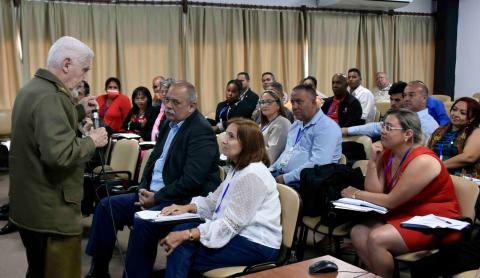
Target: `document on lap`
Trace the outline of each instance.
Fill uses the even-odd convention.
[[[433,214],[430,214],[425,216],[415,216],[410,219],[406,221],[401,223],[401,226],[405,228],[432,228],[430,229],[443,228],[457,230],[461,230],[471,225],[467,222],[457,220],[445,217],[437,216]]]
[[[372,211],[377,213],[384,214],[388,212],[388,209],[384,207],[365,201],[356,199],[348,198],[342,198],[331,202],[334,204],[335,208],[342,209],[357,211],[364,212],[368,212]]]
[[[204,218],[201,218],[199,214],[190,213],[186,213],[177,215],[163,215],[160,211],[145,210],[139,211],[135,213],[135,217],[148,221],[159,223],[179,223],[177,224],[188,222],[204,222]]]

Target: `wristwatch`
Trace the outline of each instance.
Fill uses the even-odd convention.
[[[192,234],[192,229],[187,230],[189,231],[189,241],[194,241],[193,232]]]

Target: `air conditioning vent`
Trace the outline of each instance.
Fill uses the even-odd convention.
[[[324,8],[346,9],[365,10],[383,10],[385,11],[397,9],[405,6],[413,2],[413,0],[317,0],[317,7]]]

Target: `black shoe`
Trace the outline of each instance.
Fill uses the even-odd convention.
[[[7,211],[6,213],[0,212],[0,220],[4,221],[8,220],[9,216],[9,214]]]
[[[9,221],[8,221],[6,225],[2,228],[0,230],[0,235],[3,235],[8,234],[14,232],[16,232],[18,230],[17,226],[13,223]]]
[[[8,214],[9,210],[9,204],[6,204],[0,207],[0,213],[4,213]]]
[[[97,263],[96,265],[94,261],[92,258],[91,266],[89,271],[86,275],[85,278],[110,278],[110,276],[108,272],[108,265],[104,266],[99,266]]]

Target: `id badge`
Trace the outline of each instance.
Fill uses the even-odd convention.
[[[294,153],[294,151],[293,147],[292,147],[284,153],[281,157],[280,164],[279,162],[280,167],[280,171],[282,171],[283,172],[286,168],[288,164]]]

